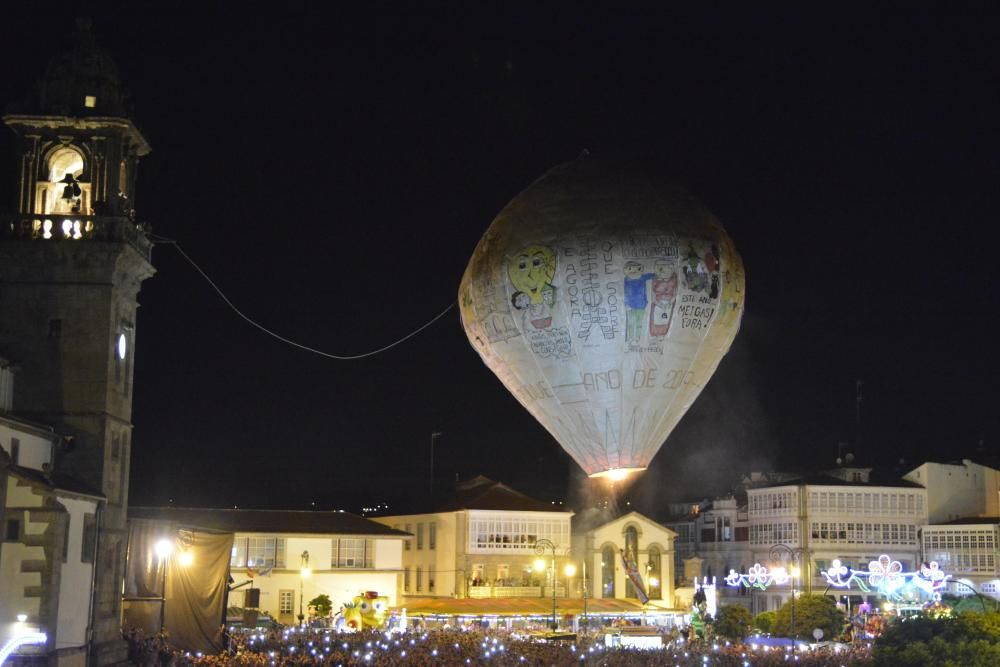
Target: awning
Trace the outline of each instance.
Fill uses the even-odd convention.
[[[501,598],[456,598],[406,597],[397,609],[405,608],[408,616],[432,615],[437,616],[546,616],[552,614],[552,599],[539,597]],[[685,610],[659,606],[652,602],[644,606],[635,600],[594,598],[586,601],[586,614],[600,616],[655,614],[684,614]],[[584,611],[584,600],[580,598],[556,598],[557,615],[582,615]]]

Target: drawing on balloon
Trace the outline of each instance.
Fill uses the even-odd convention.
[[[554,304],[554,288],[552,284],[556,268],[556,257],[554,251],[550,248],[542,246],[529,246],[518,253],[511,259],[508,265],[508,275],[512,284],[517,291],[525,293],[529,298],[529,304],[543,304],[543,292],[547,289],[553,290],[553,295],[552,299]]]
[[[513,315],[508,308],[504,307],[501,299],[501,307],[497,307],[496,288],[491,280],[481,280],[465,291],[463,295],[463,303],[465,307],[472,308],[476,315],[475,320],[481,332],[476,336],[480,341],[484,339],[492,344],[503,342],[521,335],[515,324]]]
[[[644,273],[644,268],[642,263],[635,261],[627,261],[624,267],[624,298],[626,310],[626,345],[631,350],[638,350],[648,302],[647,291],[647,283],[656,277],[656,273]]]
[[[552,328],[553,312],[556,301],[556,288],[552,283],[556,269],[556,254],[552,249],[544,246],[529,246],[514,256],[508,264],[508,276],[515,291],[511,297],[511,306],[521,314],[520,330],[527,339],[534,354],[547,358],[566,358],[572,355],[571,339],[566,328]]]
[[[695,250],[694,242],[690,242],[684,258],[683,272],[684,276],[684,286],[689,290],[696,292],[706,292],[711,299],[717,298],[719,291],[719,250],[714,244],[702,254]]]
[[[649,332],[651,337],[665,337],[669,331],[675,304],[678,287],[678,278],[674,266],[666,261],[662,260],[655,263],[655,278],[651,281],[652,303],[649,324]]]

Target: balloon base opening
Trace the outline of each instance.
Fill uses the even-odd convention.
[[[634,473],[638,473],[647,469],[644,467],[634,467],[632,468],[617,468],[594,473],[589,475],[590,478],[598,479],[601,478],[606,479],[612,482],[619,482],[624,480]]]

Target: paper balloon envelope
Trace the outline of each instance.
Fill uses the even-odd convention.
[[[516,197],[499,214],[479,242],[462,279],[459,296],[462,323],[471,343],[505,386],[590,476],[624,477],[628,472],[645,469],[716,369],[738,331],[744,304],[744,272],[741,260],[723,227],[708,211],[682,191],[633,173],[584,158],[552,169]]]

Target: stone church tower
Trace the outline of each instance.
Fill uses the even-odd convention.
[[[0,352],[19,367],[12,411],[22,417],[51,427],[62,436],[54,456],[53,473],[73,477],[106,499],[99,513],[90,639],[90,664],[110,664],[127,659],[120,633],[120,601],[127,544],[126,517],[132,437],[131,421],[137,296],[141,283],[155,273],[150,261],[152,245],[134,216],[137,160],[151,149],[129,116],[128,102],[112,60],[96,45],[86,22],[79,22],[71,50],[55,57],[33,93],[4,113],[3,121],[16,135],[15,200],[11,214],[0,217]]]

